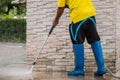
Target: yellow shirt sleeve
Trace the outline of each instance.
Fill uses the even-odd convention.
[[[58,7],[65,7],[65,2],[66,4],[65,0],[58,0]]]

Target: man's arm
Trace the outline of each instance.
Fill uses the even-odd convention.
[[[53,26],[55,27],[59,22],[59,20],[62,15],[64,11],[64,7],[58,7],[56,16],[53,22]]]

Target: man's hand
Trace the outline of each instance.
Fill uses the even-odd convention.
[[[53,22],[53,25],[54,27],[58,25],[57,24],[59,23],[59,20],[62,15],[64,11],[64,7],[58,7],[56,16]]]

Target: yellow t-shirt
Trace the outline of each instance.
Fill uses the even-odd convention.
[[[58,0],[58,7],[64,7],[66,3],[69,7],[70,11],[70,23],[73,23],[71,22],[76,23],[84,19],[89,17],[97,15],[96,14],[96,12],[94,8],[93,4],[91,0]]]

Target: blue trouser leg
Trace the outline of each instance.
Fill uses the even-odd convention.
[[[84,45],[82,44],[75,44],[73,45],[74,55],[74,61],[75,67],[73,71],[69,71],[68,74],[68,76],[84,76]]]
[[[104,61],[103,54],[102,50],[101,43],[100,41],[95,41],[97,42],[93,42],[91,45],[95,58],[98,69],[97,72],[96,71],[94,75],[97,76],[101,76],[106,73],[106,71],[104,65]]]

